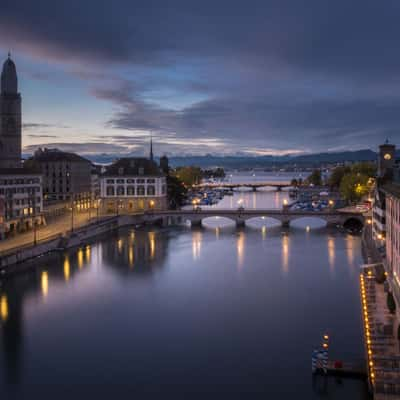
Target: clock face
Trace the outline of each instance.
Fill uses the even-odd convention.
[[[384,156],[385,161],[386,160],[389,160],[393,157],[388,153],[387,152]]]

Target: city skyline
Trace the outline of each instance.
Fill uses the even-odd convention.
[[[4,5],[0,19],[0,56],[4,61],[9,50],[18,68],[19,85],[23,100],[23,152],[30,153],[40,145],[85,154],[147,154],[149,137],[152,133],[157,154],[216,154],[281,155],[375,148],[387,138],[394,142],[398,141],[400,121],[397,110],[400,102],[398,75],[400,60],[396,53],[396,38],[399,32],[396,16],[400,6],[394,2],[336,2],[327,6],[315,1],[309,8],[270,1],[253,3],[251,8],[221,1],[216,5],[206,1],[194,8],[176,1],[154,7],[149,3],[116,2],[113,7],[97,6],[90,0],[84,4],[72,2],[55,8],[50,4],[38,11],[29,3],[17,6],[10,2]]]

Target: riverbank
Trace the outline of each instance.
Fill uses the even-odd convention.
[[[42,240],[36,244],[32,244],[14,248],[2,253],[0,257],[0,277],[23,271],[31,267],[31,263],[41,256],[57,251],[63,251],[67,249],[84,245],[89,241],[97,237],[111,232],[122,227],[129,225],[139,225],[145,222],[143,213],[133,215],[105,217],[98,221],[89,223],[75,230],[57,234]]]
[[[362,243],[363,256],[366,263],[360,275],[360,286],[365,346],[370,387],[375,400],[391,398],[397,398],[400,394],[400,360],[399,345],[397,335],[397,329],[399,322],[397,314],[388,310],[388,294],[390,286],[390,277],[383,273],[384,259],[376,247],[371,234],[371,226],[367,226],[363,232]],[[388,278],[386,282],[385,275]]]

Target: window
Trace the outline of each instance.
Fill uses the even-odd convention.
[[[152,196],[156,195],[155,194],[155,186],[148,186],[147,189],[147,195]]]
[[[117,189],[117,195],[120,196],[124,196],[125,194],[125,188],[122,186],[118,186]]]
[[[145,183],[145,180],[143,179],[137,179],[137,183],[141,183],[141,184]]]
[[[145,190],[144,186],[138,186],[137,189],[137,195],[140,196],[144,196],[145,194]]]
[[[112,186],[107,186],[106,191],[107,196],[114,196],[115,194],[114,187]]]
[[[139,175],[144,175],[144,168],[143,167],[139,167],[138,172]]]
[[[166,194],[166,185],[162,185],[162,193],[163,195]]]
[[[135,187],[133,186],[128,186],[127,189],[127,195],[131,196],[135,195]]]
[[[135,180],[133,179],[127,179],[127,183],[135,183]]]
[[[155,183],[155,179],[147,179],[147,183],[151,183],[154,184]]]
[[[106,182],[108,184],[113,184],[114,183],[114,179],[107,179]]]
[[[118,173],[119,175],[123,175],[124,173],[124,168],[123,167],[119,167],[118,169]]]
[[[125,180],[123,179],[118,179],[116,180],[117,184],[124,184]]]

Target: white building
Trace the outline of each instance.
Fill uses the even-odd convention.
[[[100,179],[101,195],[101,209],[102,213],[131,213],[144,210],[161,210],[167,208],[167,189],[166,178],[154,161],[144,158],[123,158],[108,167]]]
[[[10,234],[23,231],[32,227],[35,221],[37,225],[43,222],[42,216],[43,206],[42,183],[42,178],[41,174],[21,168],[16,168],[4,169],[0,169],[0,238],[4,238]]]

